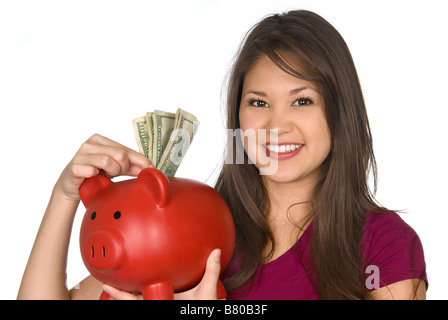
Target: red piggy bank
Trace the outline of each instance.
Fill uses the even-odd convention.
[[[192,288],[202,279],[207,259],[214,248],[221,248],[221,270],[225,269],[233,253],[235,237],[234,223],[230,212],[225,202],[215,190],[207,185],[196,181],[180,178],[167,177],[156,169],[149,168],[142,171],[137,178],[114,183],[108,178],[101,174],[85,180],[80,189],[81,199],[87,209],[82,222],[80,234],[80,247],[83,260],[90,273],[98,280],[125,291],[142,294],[144,299],[174,299],[174,293]],[[226,298],[226,293],[220,281],[218,281],[217,298]],[[100,299],[110,298],[104,291]]]

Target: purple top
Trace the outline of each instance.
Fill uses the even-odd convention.
[[[367,213],[362,241],[365,281],[369,284],[368,289],[378,288],[373,280],[373,274],[380,275],[377,284],[381,287],[403,280],[416,278],[423,279],[428,287],[428,283],[426,275],[423,248],[416,232],[395,213],[387,213],[381,214]],[[294,246],[278,258],[266,264],[259,266],[251,286],[246,288],[240,287],[228,292],[228,299],[252,299],[256,300],[271,299],[318,299],[317,294],[312,284],[309,274],[304,270],[312,270],[312,264],[310,258],[310,244],[313,227],[313,221]],[[232,273],[232,266],[223,273],[223,279]],[[366,268],[373,265],[373,268]]]

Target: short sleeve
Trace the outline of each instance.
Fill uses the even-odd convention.
[[[367,213],[362,242],[364,268],[366,270],[365,281],[372,274],[369,272],[377,272],[379,287],[386,286],[396,282],[411,279],[419,279],[424,280],[428,289],[428,284],[424,254],[422,244],[416,232],[396,213]],[[378,287],[371,287],[368,289],[377,289]]]

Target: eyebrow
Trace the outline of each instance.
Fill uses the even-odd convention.
[[[289,95],[294,95],[301,92],[302,91],[308,89],[318,92],[318,90],[311,87],[305,86],[303,87],[302,87],[290,90]],[[263,92],[264,91],[249,90],[244,93],[244,95],[251,94],[259,95],[259,96],[263,97],[267,97],[267,93]]]

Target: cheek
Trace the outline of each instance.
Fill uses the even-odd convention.
[[[309,132],[310,134],[310,141],[314,141],[313,145],[317,153],[319,153],[319,158],[325,159],[328,155],[331,149],[331,136],[329,128],[325,119],[319,118],[314,123],[310,128]]]
[[[245,111],[240,111],[239,115],[240,127],[243,136],[241,137],[245,149],[247,153],[248,144],[255,144],[257,140],[256,133],[261,126],[259,118],[251,114],[251,112]]]
[[[240,111],[239,115],[241,134],[240,140],[243,144],[244,150],[247,155],[252,162],[253,163],[258,163],[259,154],[260,150],[259,145],[261,143],[265,143],[266,137],[263,133],[259,137],[260,132],[259,129],[263,129],[263,119],[259,116],[247,111]],[[260,131],[264,132],[263,130]]]
[[[258,123],[258,117],[251,115],[253,114],[244,108],[241,108],[239,112],[239,118],[240,128],[244,131],[248,129],[257,129],[259,124]]]
[[[320,130],[323,147],[326,151],[326,154],[327,156],[331,149],[331,133],[327,122],[324,116],[320,124]]]

